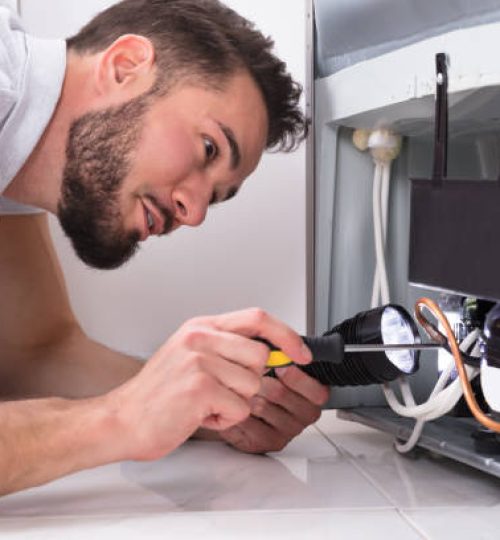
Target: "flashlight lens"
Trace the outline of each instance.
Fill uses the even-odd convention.
[[[415,334],[412,327],[406,317],[399,311],[393,307],[389,306],[382,312],[381,323],[381,330],[382,340],[384,344],[415,344]],[[415,362],[415,351],[407,350],[409,351],[386,351],[387,358],[400,370],[405,373],[410,373],[414,370]]]

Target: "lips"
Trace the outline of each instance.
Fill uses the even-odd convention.
[[[145,239],[150,235],[159,235],[164,232],[165,222],[164,218],[158,208],[154,204],[153,202],[146,198],[142,198],[141,201],[143,206],[144,212],[144,230],[143,239]]]

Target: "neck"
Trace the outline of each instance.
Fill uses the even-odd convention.
[[[85,70],[78,66],[78,61],[69,54],[65,78],[60,98],[57,104],[52,117],[36,146],[23,166],[2,194],[11,199],[22,204],[32,205],[56,214],[59,199],[65,162],[65,153],[67,137],[71,123],[81,113],[79,104],[75,97],[82,94],[82,79]]]

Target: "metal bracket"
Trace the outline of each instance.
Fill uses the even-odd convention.
[[[448,83],[447,60],[445,52],[436,54],[436,93],[435,116],[434,162],[433,169],[433,180],[440,183],[447,175],[447,160],[448,138]]]

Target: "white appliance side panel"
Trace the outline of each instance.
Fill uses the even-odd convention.
[[[316,82],[317,102],[325,102],[324,108],[328,115],[324,120],[354,127],[372,127],[377,120],[393,124],[401,120],[425,121],[430,124],[434,113],[435,71],[435,54],[441,52],[447,53],[450,62],[449,77],[450,107],[452,107],[472,90],[500,84],[500,72],[496,53],[500,23],[496,22],[449,32],[354,65]]]

